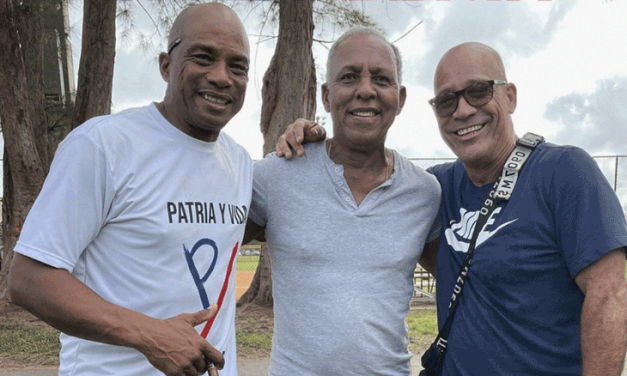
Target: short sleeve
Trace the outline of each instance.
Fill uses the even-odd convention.
[[[442,225],[441,218],[441,207],[440,205],[440,209],[435,217],[431,228],[426,243],[429,243],[435,240],[437,240],[440,234]]]
[[[105,222],[107,214],[114,196],[114,189],[106,159],[101,148],[88,137],[82,134],[74,135],[70,134],[60,145],[56,153],[48,175],[40,192],[28,215],[14,251],[54,267],[65,269],[71,272],[83,251],[97,235]]]
[[[441,232],[442,225],[442,221],[441,217],[442,213],[442,205],[441,200],[440,202],[439,209],[437,214],[434,220],[427,239],[427,243],[437,240]],[[440,184],[436,170],[440,165],[435,165],[437,166],[432,166],[427,169],[426,172],[434,176],[436,179],[438,186],[439,191],[440,189],[440,196],[442,196]]]
[[[265,228],[267,221],[267,205],[268,199],[267,195],[268,193],[266,181],[267,181],[271,166],[271,160],[275,154],[273,153],[267,156],[262,160],[258,161],[254,164],[253,177],[253,189],[251,207],[249,218],[258,225]]]
[[[553,178],[549,187],[550,205],[554,206],[554,217],[557,241],[560,248],[564,253],[568,269],[573,278],[584,268],[600,258],[608,252],[627,245],[627,227],[624,214],[619,201],[614,191],[594,160],[583,150],[576,148],[569,148],[558,159]]]

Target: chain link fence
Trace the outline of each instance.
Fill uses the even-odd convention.
[[[597,156],[593,157],[606,178],[617,194],[623,210],[627,214],[627,155],[617,155],[613,156]],[[455,158],[410,158],[411,161],[417,166],[426,170],[428,168],[435,165],[455,161]]]
[[[253,243],[240,247],[237,264],[235,277],[236,295],[236,300],[239,300],[242,295],[247,291],[252,281],[259,262],[259,260],[261,249],[261,245],[254,241]]]

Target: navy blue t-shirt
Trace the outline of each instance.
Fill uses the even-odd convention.
[[[544,143],[536,148],[523,168],[510,200],[500,202],[479,235],[475,253],[450,332],[443,375],[581,375],[580,318],[584,295],[574,280],[577,273],[610,251],[627,245],[627,227],[622,209],[615,193],[593,159],[584,151],[575,147],[564,147]],[[454,284],[467,253],[469,242],[483,202],[493,183],[477,188],[469,179],[460,160],[430,168],[442,185],[442,230],[439,240],[437,264],[437,287],[438,321],[441,325],[445,322]]]

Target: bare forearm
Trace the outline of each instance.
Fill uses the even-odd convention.
[[[622,373],[627,346],[627,320],[624,290],[604,298],[587,295],[583,308],[581,320],[581,343],[583,363],[583,376],[618,376]]]
[[[154,367],[167,375],[180,375],[193,370],[194,374],[202,374],[206,372],[208,363],[214,363],[221,369],[224,365],[224,356],[197,333],[194,328],[214,316],[217,311],[217,306],[188,314],[182,314],[163,320],[155,319],[137,312],[107,302],[65,270],[56,269],[16,253],[12,263],[9,279],[9,292],[13,302],[25,308],[52,326],[69,335],[93,341],[132,348],[141,352]]]
[[[10,295],[13,302],[23,307],[53,327],[69,335],[89,340],[123,346],[137,348],[141,341],[142,326],[146,326],[153,319],[140,313],[123,308],[107,302],[65,270],[55,269],[21,255],[16,255],[15,261],[11,268],[10,283]]]

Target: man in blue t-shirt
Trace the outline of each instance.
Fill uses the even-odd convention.
[[[479,233],[475,252],[452,323],[441,375],[620,375],[627,349],[625,258],[627,231],[624,214],[614,192],[591,157],[581,149],[544,143],[535,148],[520,174],[513,193],[508,201],[500,201]],[[467,253],[477,218],[486,197],[515,147],[517,139],[511,116],[517,105],[516,85],[507,82],[503,61],[494,49],[479,43],[465,43],[450,49],[438,63],[434,80],[435,98],[429,101],[434,109],[442,138],[459,158],[456,162],[436,166],[430,169],[442,186],[441,216],[442,228],[439,240],[427,245],[420,262],[437,277],[438,322],[441,327],[445,323],[454,286]],[[321,129],[312,122],[301,120],[290,127],[277,145],[277,152],[289,158],[294,153],[301,156],[304,150],[298,144],[307,131]]]
[[[581,149],[541,143],[532,153],[522,171],[509,201],[500,201],[480,233],[466,283],[453,319],[443,371],[444,375],[611,375],[621,374],[626,351],[625,272],[625,252],[627,233],[624,215],[614,192],[591,157]],[[484,200],[503,168],[517,141],[511,116],[517,104],[517,87],[507,81],[502,61],[496,50],[479,43],[465,43],[450,49],[438,63],[434,80],[435,98],[431,101],[443,139],[459,159],[455,162],[431,168],[442,186],[442,230],[437,251],[438,320],[441,326],[445,321],[455,282],[465,258],[473,228]]]

